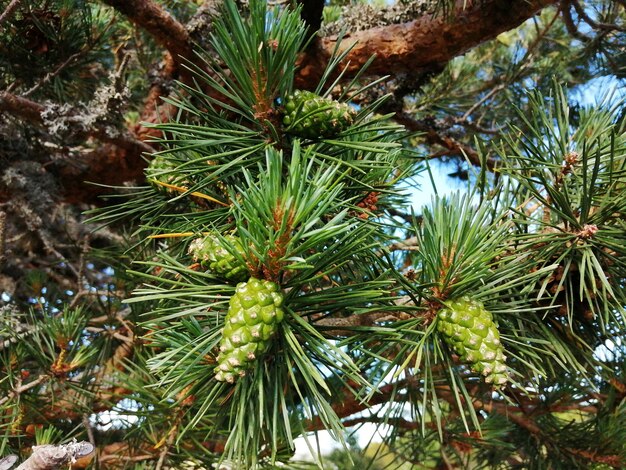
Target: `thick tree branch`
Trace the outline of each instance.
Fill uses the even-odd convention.
[[[103,0],[103,2],[111,6],[123,14],[131,21],[151,34],[154,40],[168,51],[176,63],[180,63],[182,59],[192,60],[192,45],[187,31],[184,26],[175,19],[158,4],[150,0]]]
[[[534,15],[544,7],[558,3],[558,0],[529,0],[513,2],[509,0],[486,0],[479,2],[472,2],[469,7],[467,0],[457,0],[454,10],[449,17],[426,15],[411,22],[376,28],[348,35],[339,47],[339,51],[344,51],[352,44],[357,44],[346,57],[347,76],[353,76],[372,55],[376,55],[376,60],[367,70],[367,75],[386,75],[392,70],[394,74],[409,73],[414,74],[432,69],[469,50],[477,45],[517,26]],[[298,86],[317,83],[333,51],[337,45],[338,37],[318,38],[316,46],[301,59]]]
[[[412,22],[367,30],[350,35],[340,47],[344,48],[357,39],[360,44],[347,56],[350,61],[348,75],[353,74],[374,53],[377,57],[367,73],[374,75],[388,72],[413,74],[440,67],[454,57],[506,30],[516,27],[543,7],[556,3],[556,0],[535,0],[511,3],[504,0],[488,0],[474,3],[466,9],[462,9],[463,0],[459,0],[455,11],[448,21],[442,16],[424,16]],[[91,201],[93,197],[103,193],[101,188],[81,184],[85,180],[116,185],[142,176],[143,161],[140,155],[153,149],[127,131],[110,134],[110,127],[104,128],[90,128],[88,135],[114,146],[97,148],[81,162],[82,168],[62,168],[60,172],[67,201]],[[163,75],[170,78],[176,74],[181,57],[193,59],[189,36],[185,28],[158,5],[150,0],[103,0],[150,33],[170,52]],[[299,87],[307,88],[315,85],[326,65],[331,51],[336,45],[337,37],[327,37],[316,40],[313,47],[303,54],[297,81]],[[0,108],[24,119],[41,124],[43,106],[6,93],[0,94]],[[142,117],[143,121],[168,121],[171,110],[169,106],[157,106],[160,95],[167,94],[160,83],[153,87]],[[443,146],[446,152],[460,154],[464,152],[472,163],[477,163],[476,153],[452,139],[426,131],[429,142]],[[143,139],[154,136],[155,131],[138,126],[133,133]],[[404,124],[411,128],[412,123],[405,120]]]
[[[50,127],[44,118],[44,114],[49,108],[34,101],[5,92],[0,92],[0,111],[7,112],[15,116],[44,127]],[[146,143],[139,140],[126,131],[112,132],[108,126],[93,125],[76,133],[82,133],[95,138],[103,142],[110,143],[130,152],[139,155],[144,152],[152,152],[154,149]],[[64,112],[63,118],[67,119],[74,120],[76,125],[74,130],[78,131],[82,122],[80,119],[81,112],[75,111]]]

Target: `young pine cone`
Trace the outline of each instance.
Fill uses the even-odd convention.
[[[254,361],[268,349],[271,343],[271,339],[284,317],[284,312],[281,307],[283,300],[283,296],[278,285],[270,281],[251,278],[246,282],[238,283],[235,294],[231,297],[220,344],[220,352],[217,359],[218,365],[215,369],[215,380],[234,383],[237,377],[244,376],[247,370],[253,366]]]
[[[285,114],[282,120],[287,132],[300,137],[310,139],[329,138],[335,136],[352,124],[356,113],[349,105],[325,98],[308,91],[296,90],[293,94],[287,97],[284,104]]]
[[[189,252],[196,262],[200,262],[201,265],[217,275],[231,281],[239,282],[249,277],[248,267],[242,261],[245,255],[240,241],[238,237],[231,235],[226,235],[221,238],[213,234],[210,234],[202,238],[195,239],[189,246]],[[234,252],[238,253],[239,257],[232,253]],[[231,246],[227,248],[226,243]]]
[[[508,378],[503,346],[500,341],[499,332],[490,312],[485,309],[482,303],[465,296],[459,299],[449,302],[447,307],[438,312],[437,328],[446,343],[459,355],[462,360],[470,363],[473,371],[484,375],[486,383],[492,383],[499,386],[507,382]]]

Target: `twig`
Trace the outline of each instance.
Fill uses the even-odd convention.
[[[592,27],[596,29],[601,29],[607,31],[612,31],[616,30],[622,32],[626,31],[626,28],[620,26],[616,24],[612,24],[600,22],[593,20],[582,6],[577,0],[571,0],[570,2],[573,6],[580,18],[590,25]]]
[[[347,428],[362,424],[378,423],[391,426],[405,430],[416,430],[421,428],[421,423],[407,420],[403,418],[394,418],[388,417],[382,418],[370,416],[366,416],[342,421],[343,426]]]
[[[95,448],[96,447],[96,443],[94,434],[93,429],[89,420],[89,414],[85,413],[83,416],[83,424],[86,430],[88,437],[89,441],[94,447]]]
[[[13,12],[21,2],[21,0],[12,0],[12,1],[6,8],[0,17],[0,24],[2,24]]]
[[[398,381],[382,386],[367,402],[349,394],[343,401],[333,404],[332,408],[340,419],[350,416],[379,404],[388,403],[392,398],[397,399],[397,391],[403,388],[416,388],[420,386],[419,382],[413,378]],[[303,428],[309,431],[315,431],[325,429],[323,422],[319,416],[316,416],[311,419],[303,422]]]
[[[505,84],[501,83],[493,88],[474,104],[472,105],[458,121],[463,122],[467,121],[470,116],[481,106],[488,100],[504,88]]]
[[[7,402],[11,399],[41,384],[50,378],[46,375],[40,375],[38,378],[28,383],[29,384],[22,385],[18,387],[9,393],[9,395],[1,399],[0,400],[0,406]]]
[[[387,248],[391,251],[415,251],[419,249],[419,246],[417,242],[417,237],[413,237],[400,241],[394,243]]]
[[[410,224],[417,223],[415,224],[420,224],[422,219],[422,215],[414,215],[403,212],[393,207],[389,207],[391,208],[386,209],[389,214],[394,217],[398,217]]]
[[[158,461],[156,465],[155,470],[161,470],[165,464],[169,450],[173,443],[177,435],[180,424],[184,415],[184,412],[178,414],[176,421],[172,427],[169,432],[166,440],[160,453]]]
[[[492,401],[488,402],[484,402],[480,400],[476,399],[471,402],[472,407],[477,410],[483,410],[488,413],[496,413],[506,417],[509,420],[533,434],[537,436],[542,435],[542,430],[535,422],[525,415],[519,407],[515,407]],[[456,405],[457,400],[465,401],[463,397],[457,397],[454,392],[447,387],[442,387],[437,390],[437,397],[443,399],[452,405]]]
[[[432,145],[439,145],[451,151],[445,154],[452,154],[463,155],[474,165],[479,167],[482,163],[478,152],[469,146],[457,141],[451,137],[443,135],[430,123],[424,120],[416,120],[407,113],[403,112],[397,114],[394,118],[396,121],[405,126],[407,130],[415,132],[423,132],[427,142]],[[497,161],[492,158],[487,158],[485,162],[487,169],[492,170],[495,168]]]
[[[47,73],[41,80],[28,90],[20,95],[24,97],[28,96],[33,93],[52,79],[58,75],[61,71],[75,60],[85,53],[87,49],[81,49],[81,50],[73,54],[61,64],[52,72]]]
[[[564,23],[568,32],[575,38],[583,42],[587,42],[591,40],[591,38],[580,32],[574,23],[571,12],[571,0],[566,0],[563,4],[561,9]]]
[[[112,18],[109,22],[89,44],[85,46],[79,51],[73,54],[69,57],[52,72],[47,73],[42,79],[31,88],[20,95],[24,97],[28,96],[47,83],[53,78],[59,75],[63,70],[66,67],[81,56],[93,49],[112,26],[116,23],[116,19]]]

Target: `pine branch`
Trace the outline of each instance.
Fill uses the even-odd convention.
[[[438,145],[443,147],[448,151],[443,154],[437,153],[436,156],[453,155],[465,156],[473,164],[480,167],[483,163],[478,152],[471,147],[443,134],[430,123],[424,120],[419,120],[415,119],[405,112],[400,112],[393,118],[399,123],[405,126],[407,130],[415,132],[423,132],[427,143],[431,145]],[[496,164],[496,160],[489,157],[486,161],[487,168],[493,170]]]
[[[25,385],[21,385],[13,390],[9,395],[1,399],[0,400],[0,406],[12,399],[29,390],[40,385],[48,380],[49,376],[45,375],[41,375],[36,379],[31,381]]]
[[[571,9],[572,4],[571,0],[565,0],[561,6],[561,10],[563,18],[564,23],[569,34],[578,39],[584,42],[587,42],[591,40],[591,38],[579,31],[579,30],[575,24],[572,16]]]
[[[6,260],[5,246],[6,236],[6,214],[4,211],[0,211],[0,269],[2,269]],[[0,347],[1,349],[1,344]]]
[[[403,388],[411,389],[420,387],[419,382],[413,378],[409,378],[390,383],[379,388],[376,394],[370,399],[365,401],[358,398],[348,391],[342,396],[348,397],[339,403],[335,403],[332,407],[339,418],[345,418],[380,404],[388,403],[392,398],[397,396],[397,391]],[[304,423],[303,428],[309,431],[316,431],[325,429],[325,426],[319,417],[314,417]]]
[[[472,399],[471,406],[476,410],[482,410],[488,413],[494,412],[502,415],[519,426],[525,429],[536,436],[542,435],[543,431],[531,418],[526,415],[522,409],[506,404],[499,403],[492,400],[488,402],[483,401],[479,399]],[[437,396],[445,400],[453,406],[456,406],[459,400],[466,404],[466,400],[463,397],[458,395],[448,387],[442,387],[437,389]]]
[[[388,249],[391,251],[415,251],[419,249],[419,245],[418,242],[417,237],[411,237],[404,240],[397,241],[389,246]]]
[[[316,327],[322,327],[324,335],[329,336],[345,336],[354,334],[353,327],[373,326],[377,322],[399,321],[408,319],[414,317],[410,313],[399,311],[382,311],[377,311],[360,314],[351,315],[346,317],[326,317],[313,320]],[[403,296],[394,301],[398,307],[412,305],[412,298],[409,296]]]
[[[150,33],[155,41],[169,52],[176,63],[180,64],[182,60],[193,60],[192,45],[186,28],[166,11],[158,4],[150,0],[103,0],[103,2],[115,8],[136,24]]]
[[[356,41],[357,45],[347,56],[344,62],[347,66],[345,78],[353,76],[371,56],[376,55],[376,59],[367,71],[367,75],[386,75],[391,69],[395,74],[408,73],[415,74],[443,64],[477,45],[519,25],[545,7],[558,3],[558,0],[536,0],[511,3],[507,0],[494,0],[475,2],[468,8],[466,0],[457,0],[454,9],[448,17],[441,15],[426,15],[411,22],[370,29],[349,35],[339,47],[337,37],[322,37],[301,60],[298,86],[303,88],[318,81],[332,51],[338,47],[341,52]]]
[[[70,121],[76,123],[76,133],[93,137],[104,142],[110,143],[130,152],[133,154],[139,155],[144,152],[152,152],[154,149],[149,145],[137,139],[126,131],[111,132],[111,129],[107,126],[95,125],[82,129],[83,123],[80,118],[81,114],[79,110],[71,110],[68,112],[64,112],[64,117],[67,117]],[[50,128],[51,126],[48,120],[44,119],[44,114],[50,108],[34,101],[5,92],[0,92],[0,110],[7,112],[15,116],[46,128]]]

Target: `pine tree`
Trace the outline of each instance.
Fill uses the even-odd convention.
[[[447,1],[347,6],[335,1],[325,8],[321,42],[305,22],[320,21],[318,8],[267,2],[163,2],[188,29],[152,1],[104,1],[119,11],[79,0],[7,2],[0,9],[0,99],[3,163],[0,215],[0,262],[4,294],[0,320],[0,456],[0,470],[24,459],[23,468],[54,468],[72,461],[72,468],[334,468],[342,465],[403,468],[621,468],[626,458],[625,310],[626,252],[626,130],[620,89],[589,108],[571,104],[575,87],[603,74],[622,85],[625,5],[619,1],[562,2],[560,9],[543,8],[557,2],[533,1],[515,6],[492,0],[479,6]],[[410,24],[419,50],[420,25],[438,25],[449,46],[429,63],[416,53],[390,52],[381,46],[394,31]],[[451,159],[466,189],[436,195],[424,208],[409,208],[416,180],[434,174],[433,158]],[[295,439],[301,436],[312,450],[323,429],[345,449],[307,463],[294,460]],[[362,457],[352,432],[373,423],[385,441]],[[107,196],[90,206],[76,202],[80,164],[89,167],[90,195]],[[163,68],[147,84],[148,64],[161,63],[161,46],[169,51]],[[32,467],[35,459],[51,461],[50,451],[59,452],[58,462]],[[381,47],[383,58],[370,57],[372,43]],[[461,39],[454,25],[467,24],[467,38]],[[494,36],[462,57],[454,56]]]

